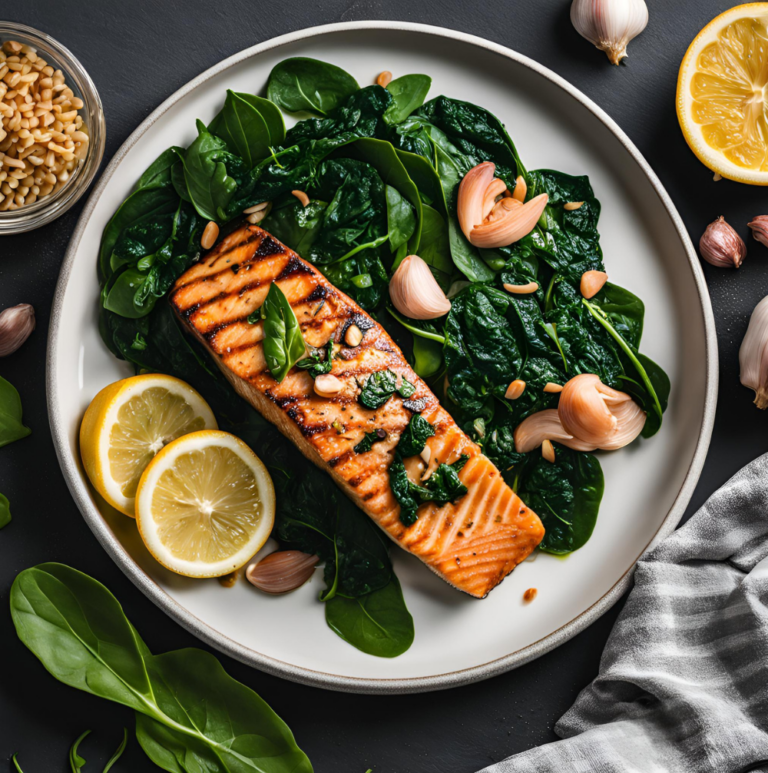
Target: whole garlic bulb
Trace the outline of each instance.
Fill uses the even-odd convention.
[[[748,328],[739,351],[740,373],[740,380],[743,385],[755,391],[756,395],[754,402],[756,406],[764,411],[768,406],[768,296],[757,304],[751,316]]]
[[[409,255],[401,263],[392,277],[389,284],[390,296],[394,306],[402,314],[413,319],[424,320],[435,319],[449,312],[451,308],[451,303],[438,284],[426,262],[417,255]]]
[[[626,55],[627,44],[644,30],[648,23],[649,15],[645,0],[573,0],[571,7],[571,22],[580,35],[591,42],[600,50],[605,52],[611,62],[617,66]]]
[[[708,226],[701,238],[699,244],[701,256],[705,261],[716,267],[729,268],[739,268],[746,255],[746,245],[736,231],[721,216]]]

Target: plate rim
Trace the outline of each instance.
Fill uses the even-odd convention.
[[[169,96],[131,133],[113,157],[89,195],[69,243],[56,286],[52,307],[46,358],[46,395],[51,433],[58,461],[69,489],[88,526],[118,567],[149,599],[190,633],[215,649],[243,663],[288,680],[336,691],[364,694],[404,694],[446,689],[487,679],[520,666],[547,653],[579,633],[610,609],[630,586],[637,559],[674,530],[685,512],[703,468],[713,429],[718,389],[718,355],[714,316],[704,274],[683,221],[664,186],[633,142],[609,115],[581,91],[547,67],[507,47],[467,33],[428,24],[382,20],[366,20],[315,26],[278,36],[238,52],[204,71]],[[66,290],[83,233],[105,188],[131,148],[168,109],[207,80],[244,61],[272,49],[309,38],[356,30],[380,30],[408,32],[451,39],[482,48],[511,60],[541,75],[588,109],[619,140],[648,179],[675,226],[690,263],[704,321],[706,359],[706,385],[702,423],[690,467],[672,505],[654,536],[630,567],[600,599],[563,626],[527,646],[499,658],[472,667],[426,677],[380,678],[342,676],[294,665],[243,646],[199,619],[164,591],[131,558],[91,500],[89,491],[69,445],[68,434],[59,404],[54,364],[61,332],[60,319]]]

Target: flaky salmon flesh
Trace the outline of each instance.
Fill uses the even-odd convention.
[[[453,421],[424,382],[416,375],[391,337],[350,298],[330,284],[319,271],[258,226],[247,225],[230,234],[178,279],[169,298],[180,320],[204,344],[238,394],[289,437],[309,460],[329,473],[341,489],[398,545],[413,554],[448,583],[472,596],[482,598],[535,549],[545,534],[541,521],[504,481],[499,471]],[[452,464],[464,454],[470,457],[458,476],[469,492],[447,505],[421,504],[416,522],[408,527],[400,521],[400,508],[390,487],[388,471],[400,436],[413,415],[396,393],[378,410],[368,410],[358,402],[361,386],[371,374],[388,369],[417,386],[409,402],[436,430],[427,443],[430,453],[428,466],[418,456],[406,460],[406,469],[414,482],[424,479],[441,463]],[[273,281],[278,284],[294,310],[307,345],[322,348],[331,339],[340,346],[332,362],[332,373],[345,384],[341,393],[332,398],[317,396],[308,371],[294,367],[280,384],[271,375],[263,355],[263,323],[249,323],[247,317],[261,307]],[[365,453],[356,453],[354,447],[373,429],[384,429],[388,436]],[[345,330],[353,323],[365,332],[361,343],[353,349],[344,343]]]

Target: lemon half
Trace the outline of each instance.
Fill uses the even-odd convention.
[[[724,177],[740,182],[768,186],[768,3],[751,3],[735,7],[718,16],[701,31],[690,46],[680,67],[677,91],[677,115],[686,140],[697,156],[707,167]]]
[[[94,488],[114,507],[126,515],[134,516],[134,500],[140,477],[151,460],[168,443],[187,433],[208,429],[217,429],[217,424],[211,409],[198,392],[181,380],[163,374],[147,374],[124,379],[106,387],[95,396],[85,413],[80,430],[80,451],[85,470]]]
[[[136,520],[142,539],[156,560],[175,573],[193,577],[216,577],[232,572],[244,565],[266,542],[274,525],[275,495],[272,481],[263,463],[247,445],[231,434],[219,431],[202,431],[183,436],[166,446],[149,464],[141,477],[136,496]]]

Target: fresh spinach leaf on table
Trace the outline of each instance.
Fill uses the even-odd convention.
[[[294,57],[282,61],[273,68],[268,79],[267,95],[270,100],[288,112],[298,112],[305,111],[322,117],[327,115],[340,105],[348,97],[360,89],[355,79],[343,69],[327,62],[305,57]]]
[[[414,638],[414,626],[412,617],[406,608],[399,582],[393,574],[391,581],[383,588],[361,597],[351,598],[338,594],[326,603],[326,622],[345,641],[366,653],[380,657],[392,658],[401,655],[410,648]]]
[[[29,435],[32,431],[22,423],[22,407],[20,395],[13,385],[5,379],[0,376],[0,447],[10,444]]]
[[[273,282],[270,287],[260,312],[264,330],[263,349],[266,362],[271,374],[278,383],[282,382],[289,371],[303,356],[305,351],[305,344],[297,318],[290,304],[279,286]]]
[[[79,773],[87,761],[79,755],[78,750],[81,743],[90,732],[90,730],[85,730],[74,742],[69,751],[69,761],[72,773]]]
[[[10,509],[9,500],[2,494],[0,494],[0,530],[10,523],[12,519]]]
[[[422,106],[431,86],[432,80],[429,76],[421,74],[408,74],[392,80],[386,87],[393,97],[394,101],[384,115],[384,120],[390,124],[399,124],[413,112]]]
[[[233,770],[257,773],[280,773],[286,770],[311,773],[311,763],[297,745],[290,730],[259,696],[229,676],[215,657],[198,649],[177,650],[158,656],[152,655],[112,594],[96,580],[62,564],[47,563],[22,571],[15,580],[10,593],[11,614],[18,636],[54,677],[66,684],[126,706],[137,711],[136,735],[147,756],[162,769],[176,773],[187,769],[190,757],[211,773],[229,773]]]

